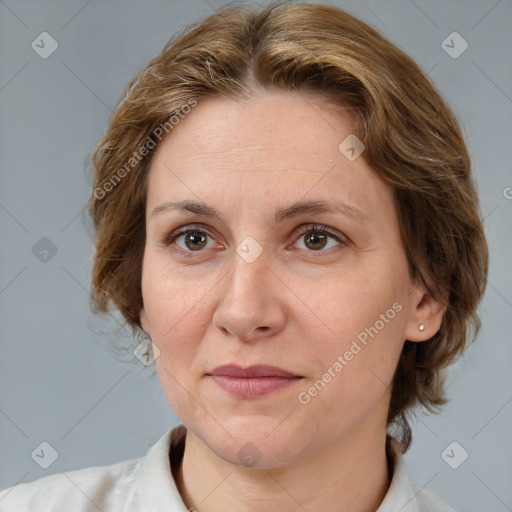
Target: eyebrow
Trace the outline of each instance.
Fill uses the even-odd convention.
[[[358,220],[365,222],[369,221],[369,217],[356,207],[348,205],[332,199],[328,200],[306,201],[300,201],[286,208],[279,210],[275,213],[274,219],[276,223],[282,222],[283,220],[292,218],[302,214],[315,213],[337,213]],[[189,213],[209,218],[215,218],[227,225],[226,220],[222,214],[212,207],[202,203],[189,200],[183,200],[176,202],[165,202],[155,207],[151,214],[152,217],[164,211],[176,210],[185,213]]]

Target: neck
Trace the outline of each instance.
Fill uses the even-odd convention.
[[[295,512],[311,511],[334,512],[369,512],[377,510],[385,496],[391,481],[386,454],[386,428],[377,432],[369,432],[362,429],[343,438],[311,456],[297,460],[287,465],[271,469],[252,469],[232,464],[220,458],[188,430],[182,463],[174,476],[185,505],[191,510],[202,512],[218,512],[227,510],[275,512],[285,510]]]

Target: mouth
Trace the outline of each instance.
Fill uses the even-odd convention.
[[[256,398],[282,389],[300,381],[303,377],[278,367],[265,365],[260,365],[244,368],[234,365],[225,365],[214,368],[211,372],[206,374],[217,386],[233,395],[243,398]]]

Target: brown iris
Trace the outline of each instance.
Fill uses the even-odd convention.
[[[185,243],[188,248],[194,251],[202,249],[207,243],[207,235],[203,232],[196,230],[197,231],[192,231],[186,234],[185,239]]]
[[[327,241],[327,237],[325,234],[317,233],[312,232],[305,235],[306,242],[305,242],[307,247],[314,250],[322,249],[326,245]],[[309,239],[310,243],[307,243]]]

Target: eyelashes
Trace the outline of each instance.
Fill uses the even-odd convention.
[[[199,257],[204,256],[207,251],[214,248],[221,249],[223,246],[218,244],[215,239],[203,225],[192,224],[173,231],[165,236],[160,245],[167,247],[173,247],[173,250],[184,257]],[[304,248],[300,250],[310,253],[314,256],[325,254],[333,254],[333,247],[325,248],[329,243],[329,239],[334,240],[337,244],[334,248],[334,250],[339,250],[347,246],[349,242],[345,236],[332,230],[324,225],[312,224],[300,226],[295,231],[293,235],[293,245],[302,240],[307,235],[312,235],[317,242],[320,242],[321,247],[316,249],[312,249],[305,243]],[[185,244],[191,242],[196,245],[197,249],[191,249]],[[177,244],[182,241],[182,246]]]
[[[329,238],[335,240],[339,245],[343,247],[347,245],[347,242],[345,238],[335,233],[325,226],[321,225],[311,224],[313,225],[307,225],[302,227],[297,233],[298,238],[296,242],[303,239],[306,235],[313,234],[317,236],[320,235],[320,240],[325,240]],[[318,250],[311,249],[307,252],[327,252],[327,250],[323,250],[325,246],[323,246]]]

